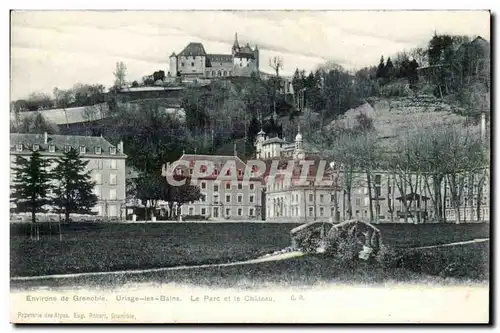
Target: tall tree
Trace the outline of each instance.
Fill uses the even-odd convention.
[[[269,66],[275,71],[276,75],[274,78],[271,78],[273,86],[273,115],[277,116],[276,115],[276,97],[277,93],[281,87],[282,82],[281,81],[279,74],[281,72],[279,71],[283,69],[283,59],[280,57],[276,56],[271,59],[269,59]]]
[[[388,57],[385,67],[385,74],[387,78],[393,78],[395,73],[395,70],[394,65],[392,62],[391,57]]]
[[[248,141],[253,145],[256,139],[257,133],[260,131],[261,127],[255,115],[256,114],[254,114],[250,122],[248,129]]]
[[[48,170],[50,164],[49,160],[43,158],[38,150],[32,152],[29,158],[20,156],[16,156],[16,165],[14,168],[14,177],[12,185],[13,192],[11,196],[19,211],[30,212],[32,224],[31,227],[31,237],[34,236],[33,232],[36,220],[36,213],[45,212],[44,206],[50,203],[49,195],[52,188],[51,180],[51,176]]]
[[[52,170],[54,178],[58,180],[58,184],[54,190],[55,197],[54,204],[58,209],[58,213],[63,213],[65,222],[69,223],[69,217],[71,213],[86,214],[92,214],[92,209],[96,204],[98,199],[94,192],[95,183],[91,179],[90,170],[86,171],[86,167],[89,162],[81,159],[79,152],[72,148],[57,159],[57,166]]]
[[[198,200],[201,198],[200,187],[188,184],[188,180],[184,185],[178,186],[171,186],[171,200],[177,204],[177,212],[176,216],[178,216],[180,211],[183,204],[193,202]]]
[[[127,68],[125,64],[121,61],[116,63],[116,67],[114,72],[113,73],[115,77],[115,81],[114,86],[117,87],[121,87],[125,85],[126,81],[125,82]]]
[[[386,77],[386,73],[385,68],[386,68],[383,55],[381,58],[379,64],[377,68],[376,75],[377,78],[384,78]]]

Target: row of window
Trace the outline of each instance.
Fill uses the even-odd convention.
[[[103,193],[103,189],[100,189],[102,188],[97,186],[95,187],[94,188],[94,194],[98,197],[96,198],[101,199],[106,198],[105,193]],[[114,188],[110,188],[109,191],[109,195],[107,198],[107,199],[112,200],[117,200],[117,190]]]
[[[205,74],[206,77],[216,77],[216,76],[220,77],[225,76],[223,77],[230,76],[228,77],[232,76],[232,71],[228,71],[224,70],[225,71],[217,70],[219,71],[212,70],[214,71],[206,71]]]
[[[300,217],[299,211],[299,207],[297,206],[293,206],[295,207],[290,207],[290,213],[292,217]],[[314,217],[314,208],[310,206],[308,208],[308,216],[310,217]],[[323,207],[319,207],[319,217],[325,217],[325,208]],[[275,216],[286,216],[286,214],[283,214],[283,210],[275,210]],[[271,211],[269,207],[268,206],[267,213],[270,217],[271,215]],[[331,215],[329,216],[334,216],[334,212],[335,212],[334,208],[331,208]]]
[[[231,203],[232,199],[232,198],[231,194],[226,194],[225,197],[225,203]],[[218,194],[215,194],[213,197],[213,202],[214,204],[218,204],[220,203]],[[243,196],[242,194],[238,194],[237,197],[237,203],[243,203]],[[254,203],[255,201],[255,195],[251,194],[250,196],[249,194],[249,203]],[[201,194],[200,202],[207,202],[206,194]]]
[[[80,154],[86,154],[87,152],[87,147],[85,146],[80,146],[79,149]],[[49,144],[48,148],[48,152],[55,153],[55,145]],[[102,154],[102,148],[100,147],[94,147],[94,153],[100,155],[98,154]],[[115,155],[117,151],[115,147],[110,147],[108,152],[112,155]],[[21,152],[23,151],[23,145],[21,144],[16,144],[16,151]],[[73,146],[67,145],[65,145],[63,149],[65,153],[69,152],[72,147]],[[33,144],[32,149],[34,151],[38,151],[41,147],[37,144]]]
[[[95,169],[100,170],[102,170],[104,167],[104,160],[100,159],[96,160],[95,161]],[[116,170],[117,168],[117,160],[115,159],[110,159],[109,162],[109,169]]]
[[[471,202],[470,198],[464,197],[460,202],[460,206],[476,206],[478,202],[477,199],[477,197],[473,197]],[[453,206],[451,201],[450,198],[446,198],[446,205],[445,203],[446,208],[449,208]],[[486,205],[487,203],[487,197],[485,196],[483,196],[483,201],[482,199],[481,205]]]
[[[207,183],[205,182],[201,182],[200,187],[203,190],[207,189]],[[213,184],[213,190],[214,192],[218,192],[219,190],[219,185],[217,184]],[[225,189],[228,190],[232,189],[231,188],[231,183],[227,182],[225,185]],[[255,188],[255,184],[254,183],[250,183],[249,185],[249,189],[252,190],[256,189]],[[242,190],[243,186],[243,184],[242,183],[238,183],[237,188],[238,186],[238,190]]]
[[[477,210],[475,209],[471,209],[467,208],[460,211],[461,216],[460,216],[462,220],[465,217],[466,220],[470,220],[471,212],[475,220],[476,218],[477,220]],[[489,217],[489,209],[484,208],[480,210],[481,218],[484,219],[488,219]],[[449,218],[453,219],[456,217],[455,212],[452,208],[451,210],[447,210],[446,215]]]
[[[97,215],[102,216],[113,217],[117,217],[119,208],[117,205],[109,204],[106,204],[102,205],[96,205]]]
[[[175,169],[175,174],[178,175],[184,175],[184,170],[180,167]],[[201,166],[200,171],[201,174],[203,174],[207,171],[207,167],[205,166]],[[239,177],[243,177],[243,170],[238,168],[237,173]],[[254,166],[252,171],[251,172],[250,176],[254,176],[254,174],[259,170]],[[218,169],[214,169],[213,174],[215,176],[219,175],[219,171]],[[232,170],[228,169],[225,174],[227,176],[231,176],[231,171]],[[191,167],[189,170],[189,175],[192,176],[194,171]]]
[[[253,208],[248,208],[248,216],[255,216],[255,209]],[[231,217],[231,208],[226,208],[225,211],[225,217]],[[218,207],[214,207],[213,209],[213,213],[214,217],[218,217]],[[238,208],[237,211],[237,216],[243,216],[243,208]],[[194,207],[189,207],[188,212],[189,215],[194,215]],[[207,208],[201,208],[201,215],[207,215]]]
[[[98,172],[97,172],[95,173],[94,174],[94,180],[97,186],[98,185],[102,185],[103,183],[102,174]],[[110,173],[109,176],[109,185],[116,185],[117,183],[117,174],[115,173]]]

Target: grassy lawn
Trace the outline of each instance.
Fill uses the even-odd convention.
[[[433,284],[446,285],[467,284],[484,284],[488,278],[487,268],[481,271],[487,263],[489,248],[488,243],[451,247],[444,251],[438,251],[433,254],[419,250],[411,256],[404,256],[402,261],[391,267],[378,264],[361,262],[345,265],[323,255],[312,255],[273,262],[265,262],[238,266],[195,268],[186,270],[114,275],[88,276],[64,279],[53,279],[29,281],[11,281],[11,289],[35,289],[39,287],[52,288],[75,288],[75,286],[86,289],[110,289],[142,283],[153,284],[167,284],[172,283],[183,286],[190,285],[217,288],[236,288],[251,289],[271,287],[289,287],[306,288],[310,286],[335,283],[341,284],[385,285],[394,283],[401,284]],[[467,275],[455,274],[445,268],[454,265],[458,271]],[[446,258],[446,262],[441,262],[439,258]]]
[[[33,241],[26,237],[27,233],[17,230],[11,233],[11,276],[42,275],[49,274],[122,270],[127,269],[141,269],[196,264],[219,263],[252,258],[280,249],[290,245],[289,231],[296,225],[284,224],[240,223],[215,223],[211,224],[193,223],[154,223],[149,224],[74,224],[63,226],[63,242],[59,241],[55,228],[53,235],[48,235],[49,229],[41,230],[41,241]]]
[[[452,223],[440,224],[433,223],[431,224],[380,224],[375,226],[381,230],[383,241],[391,246],[404,248],[411,247],[417,247],[443,244],[471,240],[478,238],[489,238],[490,229],[488,223],[466,224],[461,224],[457,225]]]
[[[281,249],[290,245],[289,231],[297,224],[271,223],[205,223],[105,224],[74,224],[63,226],[63,242],[59,241],[56,229],[51,236],[47,224],[41,228],[41,241],[34,241],[26,237],[27,232],[19,228],[29,229],[29,225],[11,225],[11,249],[10,260],[11,276],[24,276],[84,272],[112,271],[130,269],[140,269],[212,263],[221,263],[254,258],[261,255]],[[442,225],[431,224],[427,225],[379,225],[385,243],[396,248],[440,244],[489,237],[489,226],[480,224],[458,225],[448,224]],[[456,250],[438,250],[430,253],[441,253],[435,259],[447,268],[446,259],[458,262],[462,260],[479,262],[474,258],[479,254],[487,254],[489,251],[464,251],[455,255]],[[410,269],[416,272],[426,271],[415,263],[411,268],[406,260],[400,261],[397,266],[390,269]],[[428,257],[403,250],[405,256],[414,255],[414,262],[421,262],[422,267],[429,267],[426,261]],[[314,270],[314,261],[306,264],[299,260],[298,270]],[[255,275],[246,268],[228,267],[223,270],[242,270],[242,274]],[[285,264],[270,263],[266,265],[257,265],[259,271],[254,274],[261,274],[261,269]],[[435,268],[430,274],[439,274]],[[286,277],[282,274],[278,279]]]

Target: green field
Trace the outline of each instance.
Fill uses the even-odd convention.
[[[63,242],[59,241],[57,234],[50,235],[46,226],[42,228],[40,241],[34,241],[25,236],[29,225],[11,225],[11,251],[10,258],[11,276],[25,276],[83,272],[113,271],[128,269],[141,269],[212,263],[222,263],[254,258],[291,245],[289,233],[297,224],[271,223],[176,223],[134,224],[74,224],[63,226]],[[410,247],[448,243],[489,237],[489,224],[455,224],[399,225],[379,225],[385,243],[396,250],[396,258],[387,265],[376,266],[381,271],[374,276],[375,282],[393,275],[394,279],[400,275],[425,274],[484,280],[487,276],[489,243],[475,244],[428,250],[410,251]],[[312,282],[334,276],[328,270],[339,271],[339,267],[320,256],[270,263],[213,269],[203,269],[203,278],[194,270],[156,273],[151,275],[151,279],[196,280],[201,283],[224,283],[219,280],[236,281],[249,277],[271,281]],[[361,265],[349,273],[354,280],[367,274]]]

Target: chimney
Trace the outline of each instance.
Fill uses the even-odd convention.
[[[481,114],[481,121],[480,126],[481,136],[481,140],[483,141],[485,140],[486,132],[486,116],[484,110]]]
[[[46,132],[44,132],[44,144],[48,144],[48,133]]]

